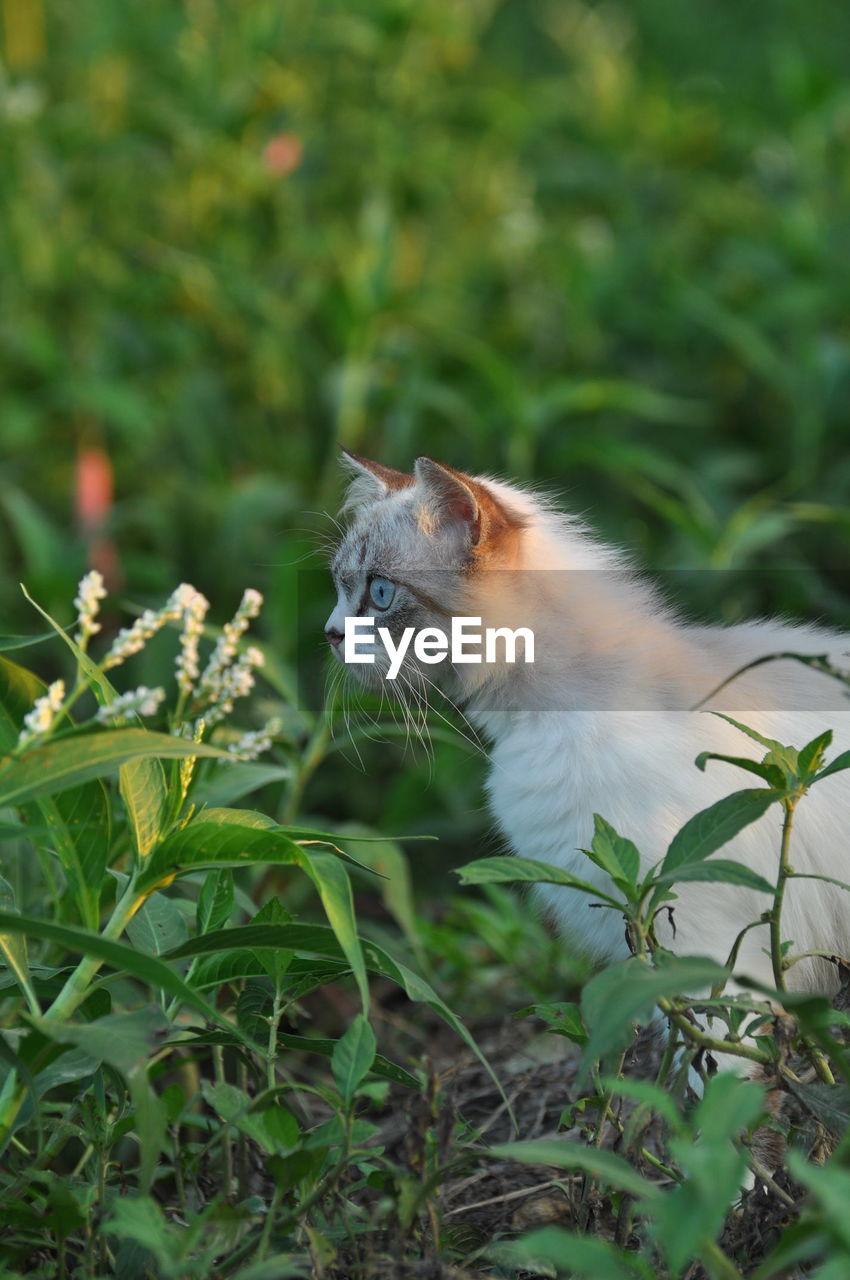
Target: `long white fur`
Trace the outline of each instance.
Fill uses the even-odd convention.
[[[693,760],[703,750],[759,759],[762,749],[715,715],[688,710],[743,664],[772,653],[828,654],[846,668],[850,638],[826,629],[774,620],[724,627],[692,625],[679,618],[620,553],[595,539],[580,522],[559,513],[546,501],[517,486],[479,476],[482,485],[523,522],[511,570],[463,573],[457,565],[462,612],[482,616],[484,625],[527,625],[535,631],[537,660],[533,666],[455,669],[450,692],[466,701],[469,718],[493,744],[487,791],[493,815],[512,850],[606,886],[606,877],[580,851],[589,846],[596,811],[637,844],[647,868],[659,860],[682,823],[717,800],[758,780],[720,762],[700,773]],[[763,734],[800,747],[828,727],[834,731],[833,755],[850,747],[850,706],[838,683],[789,659],[760,667],[737,680],[708,705],[738,718]],[[418,472],[415,486],[391,491],[361,474],[353,499],[353,547],[392,546],[402,570],[449,569],[458,556],[458,531],[419,518],[432,509],[427,476]],[[664,940],[680,953],[707,955],[724,964],[737,934],[769,906],[767,896],[734,885],[696,883],[677,886],[674,939],[668,929]],[[815,786],[799,805],[792,842],[794,870],[850,881],[850,774],[838,774]],[[850,955],[850,894],[818,880],[794,880],[787,887],[782,930],[797,951],[820,950]],[[571,945],[604,962],[627,955],[622,920],[613,912],[590,909],[586,896],[564,887],[538,886],[535,894]],[[777,804],[722,851],[774,881],[778,858],[782,810]],[[767,928],[749,931],[740,950],[737,972],[771,983]],[[789,987],[826,991],[834,986],[834,968],[826,961],[807,958],[789,970]],[[342,594],[332,621],[348,607]]]

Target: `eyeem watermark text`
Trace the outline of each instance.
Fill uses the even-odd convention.
[[[504,661],[513,664],[517,657],[517,642],[521,639],[524,662],[534,662],[534,632],[529,628],[481,628],[481,617],[456,616],[452,618],[450,636],[438,627],[405,628],[396,644],[388,627],[377,627],[377,634],[384,646],[390,661],[385,678],[392,680],[396,678],[412,642],[414,655],[423,664],[436,664],[448,659],[454,664]],[[375,663],[375,651],[360,652],[358,645],[365,643],[373,644],[374,617],[347,616],[345,622],[345,663]],[[503,644],[503,654],[500,659],[499,648]]]

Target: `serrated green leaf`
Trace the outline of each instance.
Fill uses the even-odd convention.
[[[844,770],[850,769],[850,751],[846,751],[838,756],[828,765],[818,773],[815,776],[812,782],[817,782],[827,777]]]
[[[798,756],[798,766],[801,777],[805,778],[819,770],[823,762],[823,757],[826,750],[831,744],[833,739],[833,731],[829,729],[814,738],[801,749]]]

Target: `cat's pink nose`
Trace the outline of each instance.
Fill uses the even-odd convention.
[[[342,633],[333,627],[328,627],[325,632],[328,641],[332,647],[337,648],[344,638]]]

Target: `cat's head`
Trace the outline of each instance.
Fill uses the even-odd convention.
[[[522,536],[528,520],[513,492],[497,482],[471,477],[424,456],[418,459],[410,475],[344,451],[346,466],[352,477],[342,510],[349,522],[331,563],[338,601],[326,624],[326,634],[337,659],[349,665],[366,684],[381,684],[392,662],[377,629],[386,628],[396,645],[406,628],[436,628],[447,634],[453,617],[492,613],[493,571],[514,571],[519,565]],[[420,663],[411,646],[405,656],[403,674],[445,687],[445,677],[451,674],[451,663]],[[371,634],[365,626],[356,651],[374,656],[374,664],[351,662],[352,650],[345,638],[346,618],[374,618]]]

